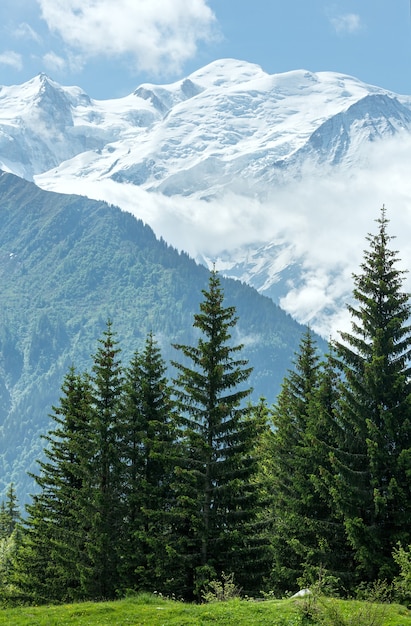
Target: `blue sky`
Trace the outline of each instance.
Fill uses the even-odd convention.
[[[300,69],[315,71],[329,70],[349,74],[366,82],[381,86],[401,94],[411,94],[411,25],[410,0],[0,0],[0,85],[20,84],[43,71],[63,85],[80,85],[93,98],[117,97],[128,94],[143,82],[166,83],[180,78],[217,58],[232,57],[256,63],[269,73]]]

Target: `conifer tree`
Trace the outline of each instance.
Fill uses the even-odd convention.
[[[15,590],[13,582],[15,577],[14,573],[16,556],[21,544],[22,533],[21,528],[21,521],[17,498],[13,483],[11,483],[6,494],[6,501],[2,501],[0,507],[0,602],[8,603],[15,600]]]
[[[251,390],[242,386],[249,377],[251,370],[246,360],[239,357],[243,345],[232,345],[230,330],[238,323],[234,307],[223,305],[224,295],[217,272],[213,270],[210,275],[208,289],[203,291],[204,298],[200,305],[200,312],[194,316],[194,327],[201,332],[196,346],[174,345],[184,356],[184,362],[173,362],[178,372],[175,391],[182,427],[181,435],[185,446],[186,462],[179,469],[176,481],[180,519],[178,552],[182,555],[187,578],[183,595],[194,594],[198,599],[202,585],[212,578],[220,576],[222,571],[233,573],[236,582],[247,591],[251,586],[261,584],[253,580],[253,573],[262,574],[258,557],[250,528],[258,509],[258,494],[253,487],[252,479],[256,470],[254,448],[261,424],[250,417],[250,409],[243,404]]]
[[[337,384],[339,379],[328,358],[321,362],[311,330],[307,329],[303,335],[294,362],[294,367],[286,377],[273,412],[273,430],[271,447],[273,528],[272,533],[273,561],[272,584],[279,591],[296,588],[302,579],[307,586],[317,582],[319,576],[331,576],[341,579],[344,573],[343,562],[348,557],[343,525],[332,505],[324,476],[330,471],[329,459],[334,406],[338,399]]]
[[[46,461],[40,461],[40,474],[34,477],[40,489],[27,507],[28,517],[24,540],[18,555],[16,579],[23,596],[37,602],[83,599],[98,599],[114,597],[119,581],[119,549],[123,520],[120,427],[122,384],[122,373],[118,356],[119,350],[109,321],[94,358],[93,375],[78,375],[72,367],[63,382],[60,405],[54,408],[53,420],[58,425],[45,436],[48,446],[45,450]]]
[[[122,488],[121,437],[123,374],[120,359],[120,350],[110,319],[102,336],[98,341],[99,346],[95,355],[91,374],[93,412],[92,419],[94,450],[94,455],[90,463],[90,470],[93,480],[91,498],[91,508],[88,553],[92,565],[90,575],[86,584],[89,597],[104,599],[114,597],[120,582],[119,564],[122,526],[124,513]]]
[[[311,569],[311,578],[306,577],[306,582],[311,584],[326,576],[333,576],[333,585],[345,591],[349,589],[352,580],[353,558],[352,550],[348,544],[343,521],[338,510],[334,505],[330,492],[332,488],[330,478],[332,474],[332,465],[329,457],[333,455],[335,442],[338,437],[338,431],[335,416],[339,406],[341,378],[334,365],[333,347],[329,344],[329,352],[322,361],[318,379],[318,386],[314,391],[309,404],[309,417],[306,434],[308,445],[308,456],[311,466],[310,480],[315,490],[314,502],[315,507],[310,513],[316,517],[310,521],[316,535],[316,542],[311,551],[306,572],[309,576]]]
[[[20,514],[17,497],[13,483],[11,483],[8,488],[6,495],[6,501],[2,501],[0,507],[0,539],[9,537],[12,533],[16,525],[20,519]]]
[[[273,583],[279,590],[294,589],[316,547],[318,549],[316,534],[313,527],[317,513],[318,497],[310,477],[315,470],[312,457],[311,443],[309,435],[310,413],[310,404],[319,384],[320,359],[311,331],[307,329],[301,340],[299,350],[295,356],[294,367],[285,378],[273,412],[273,422],[274,428],[271,451],[272,456],[273,548],[274,557],[273,574]]]
[[[57,426],[44,437],[48,444],[45,450],[46,461],[39,461],[41,473],[34,477],[40,489],[27,507],[27,516],[22,544],[19,550],[16,565],[16,582],[21,591],[22,597],[37,603],[78,599],[85,597],[81,582],[85,566],[87,537],[88,511],[83,507],[88,506],[90,481],[89,462],[92,455],[92,443],[90,382],[87,375],[79,375],[72,366],[63,381],[60,403],[51,416]]]
[[[169,591],[166,580],[175,575],[173,564],[169,559],[169,544],[170,512],[173,504],[171,485],[177,450],[176,432],[170,388],[166,376],[166,367],[153,334],[149,332],[143,352],[136,352],[125,374],[124,402],[121,431],[125,509],[124,526],[124,539],[122,557],[122,579],[125,587],[149,591]]]
[[[407,546],[410,542],[411,496],[411,430],[410,377],[411,329],[408,324],[410,312],[408,296],[402,290],[403,272],[397,269],[398,253],[388,247],[392,238],[387,232],[388,219],[384,207],[378,220],[378,233],[367,237],[369,248],[365,252],[360,274],[354,275],[354,304],[348,307],[352,320],[352,332],[341,332],[341,341],[335,342],[336,357],[343,374],[343,383],[341,387],[341,407],[336,417],[335,429],[338,433],[332,458],[334,469],[333,497],[344,520],[347,536],[355,554],[359,574],[362,579],[391,578],[394,572],[392,552],[398,541]]]

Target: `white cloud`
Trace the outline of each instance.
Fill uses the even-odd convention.
[[[37,0],[42,10],[42,16],[51,31],[58,33],[68,46],[88,57],[101,55],[110,56],[131,55],[135,62],[136,69],[164,75],[168,72],[179,71],[184,63],[195,55],[200,40],[206,40],[210,37],[215,20],[213,12],[207,5],[207,0],[115,0]]]
[[[24,40],[30,39],[34,41],[39,44],[41,43],[41,38],[39,34],[27,23],[23,22],[14,30],[13,35],[17,38],[22,39],[26,39]]]
[[[344,33],[353,34],[359,32],[362,28],[362,24],[360,16],[357,14],[351,13],[341,15],[331,18],[331,22],[333,26],[338,34],[346,34]]]
[[[6,51],[0,54],[0,65],[5,65],[13,68],[20,71],[23,67],[22,56],[14,51]]]
[[[43,62],[45,67],[50,71],[55,71],[60,72],[64,70],[67,64],[65,59],[61,57],[52,51],[50,51],[43,56]]]
[[[286,296],[281,300],[281,306],[300,322],[308,323],[326,338],[350,327],[350,319],[345,304],[352,299],[353,282],[352,273],[359,273],[364,251],[368,246],[366,239],[367,233],[376,233],[380,208],[385,204],[389,221],[388,233],[396,237],[391,246],[399,251],[399,269],[411,268],[411,179],[408,172],[411,155],[411,136],[405,131],[392,138],[368,144],[363,150],[361,164],[351,169],[316,167],[306,169],[300,181],[294,179],[278,188],[265,201],[243,196],[233,190],[217,198],[206,201],[193,197],[170,196],[150,192],[131,184],[122,184],[109,179],[93,181],[78,177],[47,181],[46,188],[69,193],[77,193],[108,201],[129,211],[150,225],[158,237],[162,236],[170,244],[194,257],[203,253],[213,260],[226,250],[242,249],[243,258],[247,258],[247,247],[254,250],[260,245],[276,242],[284,246],[280,253],[298,266],[298,281],[288,283]],[[411,291],[411,273],[407,277],[406,290]],[[42,176],[35,181],[42,186]]]

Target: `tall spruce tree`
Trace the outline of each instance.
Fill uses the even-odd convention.
[[[272,586],[280,592],[297,587],[301,580],[310,585],[325,575],[341,578],[344,573],[342,566],[347,553],[343,526],[331,504],[323,473],[330,471],[329,458],[333,412],[338,398],[337,387],[338,378],[330,360],[321,361],[311,330],[307,327],[294,360],[294,367],[286,377],[273,412],[273,431],[271,436],[272,508],[272,536],[273,558]]]
[[[44,438],[48,444],[45,450],[46,461],[39,461],[41,473],[35,477],[39,490],[27,507],[27,516],[22,544],[17,555],[15,581],[24,598],[37,603],[53,601],[67,601],[87,597],[82,587],[82,577],[89,566],[86,557],[88,513],[85,509],[90,497],[90,481],[89,462],[92,455],[91,393],[88,376],[77,374],[74,368],[70,368],[63,382],[60,403],[51,416],[56,425]]]
[[[7,490],[6,501],[2,501],[0,507],[0,603],[6,604],[15,600],[15,589],[13,584],[16,556],[20,547],[22,535],[19,510],[16,493],[12,482]]]
[[[139,590],[169,592],[168,579],[176,575],[169,553],[170,518],[173,502],[171,485],[177,450],[176,429],[171,393],[166,374],[166,367],[153,334],[149,332],[143,352],[136,352],[125,374],[124,403],[122,414],[121,441],[121,454],[124,465],[123,481],[125,506],[122,560],[122,579],[124,587]]]
[[[16,492],[13,483],[11,483],[8,488],[6,495],[6,501],[2,501],[0,507],[0,539],[9,537],[12,533],[16,525],[20,519],[20,514]]]
[[[252,579],[264,573],[260,568],[257,536],[253,536],[251,526],[258,510],[258,497],[252,481],[256,467],[254,451],[261,424],[250,417],[250,409],[243,404],[251,390],[240,386],[247,381],[251,371],[246,360],[238,358],[243,345],[232,345],[230,331],[237,323],[234,306],[223,306],[224,295],[217,272],[213,270],[210,275],[208,289],[203,291],[204,298],[200,305],[200,312],[194,316],[194,325],[201,333],[196,346],[175,345],[185,358],[184,363],[173,362],[178,371],[175,391],[182,427],[181,434],[185,448],[186,462],[179,469],[176,481],[180,519],[177,535],[178,545],[176,552],[182,554],[184,570],[187,574],[183,595],[200,598],[201,586],[211,578],[220,577],[222,571],[234,573],[235,579],[245,590],[255,591],[262,582]]]
[[[120,351],[110,319],[102,336],[98,341],[99,346],[94,357],[91,379],[92,387],[92,405],[93,409],[92,424],[94,430],[93,439],[95,452],[90,464],[90,470],[93,477],[88,552],[92,566],[91,575],[87,581],[89,597],[104,599],[115,597],[120,581],[120,548],[124,513],[122,475],[121,446],[122,399],[124,380],[120,357]]]
[[[338,432],[333,453],[334,481],[332,491],[335,503],[344,519],[347,536],[355,554],[359,575],[362,579],[391,578],[394,572],[392,553],[394,547],[399,541],[406,545],[410,544],[411,494],[411,428],[410,377],[411,329],[408,323],[410,313],[409,296],[402,291],[403,272],[397,269],[398,253],[389,248],[391,238],[387,232],[388,219],[384,207],[378,220],[378,231],[376,235],[368,234],[369,249],[365,251],[360,274],[354,275],[355,288],[353,292],[356,303],[348,308],[352,318],[352,332],[341,332],[341,341],[335,342],[336,357],[343,374],[340,409],[336,416],[335,432]]]
[[[339,388],[341,381],[339,371],[334,367],[333,348],[330,344],[329,351],[321,365],[318,381],[318,385],[310,399],[306,437],[309,446],[307,455],[310,460],[311,468],[310,480],[315,490],[315,508],[310,511],[314,517],[311,521],[311,526],[315,530],[316,542],[309,557],[307,574],[311,574],[311,580],[307,576],[305,580],[311,584],[313,578],[325,580],[325,576],[333,576],[333,586],[338,585],[341,591],[345,592],[349,587],[352,579],[353,559],[352,551],[348,543],[343,522],[340,513],[330,497],[332,468],[330,458],[333,454],[335,441],[339,434],[336,428],[335,414],[338,409],[340,396]]]
[[[309,328],[301,338],[299,350],[295,355],[294,366],[285,378],[272,415],[274,428],[272,438],[272,488],[273,528],[272,535],[274,560],[272,577],[274,587],[282,591],[295,588],[297,584],[297,578],[301,577],[313,554],[318,547],[318,540],[313,526],[317,515],[318,498],[311,480],[311,475],[315,470],[313,463],[310,438],[308,434],[310,418],[310,404],[319,384],[319,373],[320,363],[317,347]]]

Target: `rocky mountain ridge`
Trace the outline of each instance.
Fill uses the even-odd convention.
[[[324,181],[331,172],[342,172],[348,182],[358,169],[367,167],[371,152],[395,138],[411,142],[411,99],[338,73],[297,70],[271,76],[256,65],[234,59],[221,59],[170,85],[143,84],[126,97],[102,101],[94,100],[78,87],[62,87],[43,74],[19,86],[0,88],[0,168],[32,181],[46,190],[80,194],[116,205],[144,220],[168,242],[209,266],[213,261],[227,275],[246,281],[273,299],[301,321],[328,335],[325,307],[305,311],[298,305],[290,305],[290,292],[308,288],[306,266],[316,273],[324,271],[310,260],[309,242],[303,251],[295,245],[296,231],[304,229],[304,220],[315,218],[314,213],[299,215],[292,189],[306,179]],[[337,312],[347,292],[342,288],[337,296],[324,296],[329,311]],[[336,282],[344,262],[343,256],[335,265]],[[346,210],[341,201],[331,212]],[[333,229],[326,221],[321,227]]]

